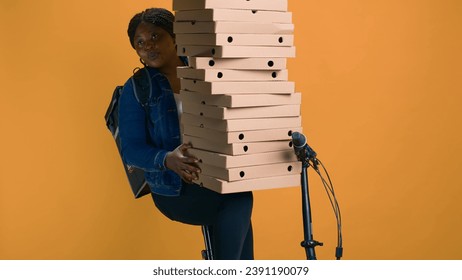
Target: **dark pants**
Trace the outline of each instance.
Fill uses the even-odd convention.
[[[184,184],[180,196],[172,197],[152,194],[153,199],[158,209],[166,216],[172,220],[188,224],[197,225],[207,225],[210,231],[214,256],[214,259],[253,259],[253,235],[252,231],[251,218],[253,203],[253,197],[251,192],[247,192],[230,194],[220,194],[194,184]]]

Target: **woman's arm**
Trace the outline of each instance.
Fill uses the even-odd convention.
[[[166,168],[164,164],[165,158],[168,152],[167,150],[158,148],[147,142],[148,137],[146,127],[146,113],[144,109],[135,97],[130,79],[124,86],[123,92],[119,100],[119,130],[122,152],[122,157],[126,164],[135,166],[146,171],[165,170]]]

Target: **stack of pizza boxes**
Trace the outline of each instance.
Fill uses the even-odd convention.
[[[201,171],[199,178],[196,183],[220,193],[230,193],[255,190],[287,187],[300,185],[301,163],[297,161],[291,142],[291,134],[296,131],[301,132],[301,118],[300,114],[301,94],[294,91],[294,83],[288,80],[288,72],[286,68],[287,58],[294,57],[292,14],[287,11],[287,0],[173,0],[173,8],[175,15],[174,30],[176,37],[178,55],[188,57],[190,66],[180,67],[176,71],[181,81],[181,89],[180,96],[183,112],[181,119],[183,143],[191,143],[193,148],[188,151],[198,158]]]

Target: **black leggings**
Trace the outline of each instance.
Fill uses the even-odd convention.
[[[181,192],[180,196],[172,197],[152,194],[154,202],[157,207],[164,215],[172,220],[188,224],[197,225],[207,225],[210,229],[214,259],[224,259],[228,260],[245,259],[249,260],[254,258],[253,249],[253,235],[252,231],[251,218],[253,203],[253,197],[251,192],[236,193],[230,194],[220,194],[194,184],[188,184],[184,183]]]

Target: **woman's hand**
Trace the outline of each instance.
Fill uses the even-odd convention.
[[[179,175],[185,181],[190,183],[194,180],[198,180],[198,175],[201,171],[197,165],[198,159],[195,157],[189,154],[187,150],[192,147],[190,144],[183,144],[179,146],[173,151],[168,153],[165,160],[165,164],[167,168],[173,171]]]

